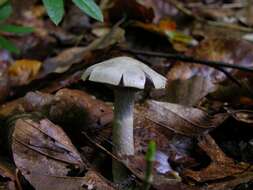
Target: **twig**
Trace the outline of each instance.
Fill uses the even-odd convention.
[[[88,139],[86,140],[88,140],[97,147],[104,151],[106,154],[110,155],[113,159],[118,161],[118,162],[122,163],[122,161],[118,158],[105,148],[99,144],[95,142],[84,132],[81,133]]]
[[[199,2],[197,2],[193,3],[195,2],[187,4],[187,7],[190,8],[203,8],[201,9],[205,8],[203,9],[207,8],[216,9],[214,8],[220,7],[222,9],[235,9],[242,8],[246,7],[246,3],[244,2],[239,2],[227,3],[220,5],[222,4],[212,4],[204,5],[203,3]]]
[[[175,60],[192,63],[195,64],[200,64],[209,66],[214,67],[224,67],[239,70],[246,72],[253,72],[253,68],[250,68],[238,65],[233,65],[228,63],[222,62],[212,61],[196,59],[194,57],[182,55],[180,54],[174,54],[157,52],[145,51],[132,49],[128,49],[122,48],[121,51],[130,52],[128,53],[137,54],[151,56],[162,57]]]
[[[240,87],[244,86],[239,82],[241,81],[239,81],[228,72],[223,68],[216,66],[211,66],[221,72],[229,79],[233,82]],[[145,59],[138,55],[136,55],[137,58],[143,62],[149,65],[151,65],[151,62],[149,60]]]
[[[184,7],[181,3],[176,0],[167,0],[169,3],[173,5],[179,10],[183,13],[191,17],[197,21],[199,22],[203,22],[210,25],[214,26],[218,27],[216,26],[227,28],[238,30],[245,32],[252,32],[253,30],[253,28],[245,27],[237,25],[231,24],[220,22],[207,20],[202,18],[198,16],[193,14],[192,11]]]

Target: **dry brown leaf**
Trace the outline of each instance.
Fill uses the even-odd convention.
[[[210,184],[205,188],[208,190],[225,190],[232,189],[241,184],[246,184],[250,182],[252,182],[253,178],[253,172],[244,172],[244,173],[237,175],[233,178],[233,179],[221,182],[213,183],[214,184]]]
[[[95,50],[97,50],[106,48],[119,42],[124,41],[124,38],[125,32],[122,28],[118,27],[114,27],[112,28],[111,28],[110,32],[98,38],[91,42],[88,46],[84,47],[74,47],[66,49],[54,57],[46,59],[44,62],[43,66],[43,70],[40,75],[39,78],[41,78],[45,76],[50,73],[61,73],[65,72],[74,64],[80,63],[82,61],[85,63],[89,64],[91,60],[88,60],[94,58],[92,52],[90,51]]]
[[[223,83],[228,80],[226,76],[221,72],[215,69],[208,66],[201,65],[181,62],[177,62],[169,71],[167,74],[168,83],[166,91],[167,93],[167,101],[186,105],[195,105],[198,101],[209,93],[217,90],[219,84]],[[252,63],[253,57],[252,52],[253,48],[252,44],[242,40],[233,38],[223,38],[218,37],[214,38],[211,38],[204,40],[195,48],[187,53],[187,55],[190,55],[198,59],[214,61],[221,61],[232,64],[237,64],[243,66],[249,67],[249,68],[253,67]],[[231,69],[224,69],[233,76],[241,80],[250,78],[251,75]],[[242,89],[237,86],[237,90],[233,90],[236,91],[243,92]],[[230,91],[229,96],[234,93]],[[224,95],[224,91],[222,94]]]
[[[113,190],[115,189],[112,184],[98,174],[97,172],[93,171],[88,171],[85,175],[84,177],[77,177],[59,176],[47,175],[38,173],[28,174],[29,177],[33,183],[33,187],[34,186],[36,190],[43,190],[47,189],[62,190]]]
[[[98,127],[103,126],[110,123],[113,118],[113,114],[112,107],[99,100],[83,91],[77,90],[63,89],[60,90],[54,95],[37,91],[38,92],[30,92],[26,94],[23,98],[20,98],[2,105],[0,108],[0,115],[2,118],[6,118],[16,113],[31,112],[42,112],[48,115],[51,119],[60,123],[73,125],[73,122],[79,123],[80,130],[83,127]],[[72,114],[75,112],[77,114]]]
[[[188,169],[185,170],[184,175],[189,177],[199,182],[205,182],[213,180],[223,179],[227,177],[235,176],[249,171],[250,167],[250,165],[246,163],[241,162],[241,163],[236,164],[234,160],[226,156],[218,146],[215,142],[210,135],[206,135],[201,138],[199,142],[199,146],[204,150],[211,159],[212,160],[209,166],[199,171],[195,171]]]
[[[148,144],[151,139],[155,141],[157,146],[157,150],[159,154],[157,158],[160,159],[157,170],[161,173],[166,173],[166,171],[170,171],[168,159],[173,162],[186,166],[190,166],[196,164],[196,161],[191,157],[191,152],[195,144],[191,138],[186,136],[179,135],[175,133],[169,129],[159,125],[159,124],[154,122],[149,119],[147,106],[138,106],[135,112],[135,117],[134,121],[135,125],[134,135],[135,139],[135,148],[136,154],[142,154],[147,151]]]
[[[66,176],[71,170],[72,167],[81,171],[84,168],[84,164],[78,152],[64,132],[60,127],[55,125],[48,120],[47,119],[43,119],[38,122],[35,122],[29,119],[18,119],[14,126],[12,137],[12,148],[13,158],[15,163],[18,168],[31,184],[33,184],[36,182],[30,180],[33,173],[39,173],[42,175],[49,175]]]
[[[73,121],[79,123],[79,127],[100,127],[105,125],[111,122],[113,118],[112,108],[104,103],[103,101],[96,99],[83,91],[77,90],[66,89],[62,89],[56,93],[54,100],[55,100],[54,104],[50,107],[50,117],[54,120],[60,123],[64,123],[64,122],[73,124]]]
[[[193,108],[180,105],[163,102],[153,101],[149,101],[148,103],[147,118],[152,121],[173,131],[180,134],[192,137],[200,135],[218,126],[226,120],[227,116],[226,114],[218,114],[213,116],[209,115],[203,111],[196,108]]]
[[[49,106],[53,103],[54,97],[53,95],[37,91],[35,92],[30,92],[26,94],[23,98],[23,102],[22,104],[26,112],[41,111],[48,109],[48,105]]]

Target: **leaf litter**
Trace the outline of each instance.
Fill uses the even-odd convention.
[[[164,0],[98,1],[103,11],[105,23],[97,23],[71,4],[66,4],[66,15],[59,27],[50,22],[43,7],[39,1],[13,1],[14,14],[8,19],[9,24],[17,24],[35,27],[35,33],[22,36],[5,33],[0,33],[15,43],[20,50],[20,55],[10,54],[5,50],[0,49],[0,147],[0,189],[102,189],[123,189],[130,186],[140,189],[144,183],[147,165],[145,157],[149,141],[153,139],[157,147],[152,170],[153,178],[150,189],[165,190],[251,190],[253,186],[252,105],[252,73],[244,71],[252,68],[252,44],[245,36],[252,35],[252,6],[238,1],[198,1]],[[110,87],[80,80],[83,71],[89,66],[116,56],[130,56],[140,60],[167,78],[168,82],[165,90],[155,90],[147,89],[143,92],[137,93],[134,115],[134,132],[135,154],[131,156],[116,156],[112,150],[115,145],[112,143],[113,93]],[[121,163],[129,172],[128,178],[120,184],[113,183],[111,169],[112,158]],[[223,62],[243,68],[244,70],[227,68],[214,65],[199,65],[196,60]],[[151,54],[155,52],[189,56],[193,58],[192,62],[181,61],[179,56],[175,58],[161,57]],[[146,54],[137,53],[141,51]]]

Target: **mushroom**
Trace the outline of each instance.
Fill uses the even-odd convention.
[[[134,99],[136,91],[144,89],[147,84],[147,80],[151,83],[154,88],[158,89],[165,88],[166,82],[166,78],[159,74],[154,71],[143,63],[131,57],[122,56],[120,57],[113,58],[94,65],[90,67],[83,73],[82,77],[83,81],[88,80],[96,82],[108,84],[112,86],[114,90],[115,99],[114,110],[113,136],[114,152],[117,155],[134,155],[133,121]]]

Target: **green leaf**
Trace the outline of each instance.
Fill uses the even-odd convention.
[[[64,1],[62,0],[42,0],[44,5],[51,20],[57,25],[60,23],[64,15]]]
[[[11,42],[5,38],[1,36],[0,37],[0,48],[2,48],[14,53],[19,54],[20,52],[18,48]]]
[[[0,31],[5,32],[17,34],[27,34],[33,32],[33,28],[31,27],[26,27],[13,25],[3,24],[4,25],[0,25]]]
[[[12,8],[10,4],[11,3],[5,3],[4,5],[0,6],[0,21],[7,19],[11,14],[12,12]]]
[[[94,1],[95,0],[72,0],[76,6],[77,6],[88,15],[97,20],[103,22],[103,17],[102,13],[100,9],[96,4]]]
[[[0,0],[0,6],[1,6],[7,2],[9,0]]]

